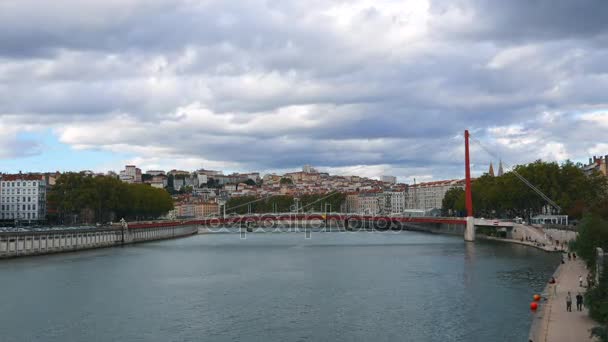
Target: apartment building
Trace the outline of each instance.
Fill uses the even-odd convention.
[[[443,180],[441,181],[437,181],[417,184],[409,186],[407,191],[405,194],[405,203],[406,209],[418,209],[422,210],[441,209],[443,199],[447,191],[453,188],[460,188],[464,189],[465,185],[465,180]]]
[[[375,215],[380,214],[381,208],[381,202],[378,193],[371,192],[369,193],[360,193],[358,198],[359,204],[358,213],[368,215]]]
[[[397,182],[397,178],[394,176],[387,175],[383,175],[382,177],[381,175],[381,181],[385,183],[394,184],[398,183]]]
[[[211,216],[219,216],[220,212],[220,207],[218,203],[212,202],[202,202],[204,203],[199,203],[195,204],[195,208],[194,206],[195,211],[194,213],[196,218],[203,218]]]
[[[589,163],[583,166],[583,171],[586,175],[590,175],[594,172],[598,172],[604,176],[608,176],[608,155],[602,157],[593,156],[593,157],[589,159]]]
[[[47,186],[43,176],[34,174],[15,174],[13,175],[2,175],[0,182],[0,219],[7,220],[41,221],[46,219],[46,200]]]
[[[124,170],[120,171],[119,175],[119,179],[124,182],[129,183],[141,183],[142,181],[142,171],[134,165],[126,165]]]
[[[403,213],[406,208],[406,193],[402,191],[389,191],[382,193],[382,198],[381,202],[383,206],[382,211],[385,214],[398,214]]]

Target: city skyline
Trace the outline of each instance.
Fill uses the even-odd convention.
[[[39,171],[119,170],[127,163],[146,169],[219,169],[232,172],[286,173],[310,164],[330,174],[375,177],[392,174],[401,182],[463,178],[462,133],[466,128],[500,158],[489,155],[473,143],[472,150],[473,174],[479,176],[500,159],[510,165],[542,160],[587,162],[588,156],[608,154],[608,145],[601,138],[608,127],[608,114],[606,66],[608,28],[604,20],[608,5],[600,1],[554,1],[492,3],[479,0],[439,1],[290,1],[272,2],[257,0],[235,3],[215,1],[108,1],[86,4],[70,0],[47,3],[31,1],[3,1],[0,10],[0,172]]]
[[[311,165],[307,164],[299,168],[287,169],[280,172],[276,170],[265,172],[261,172],[257,170],[250,170],[246,171],[238,170],[223,170],[221,169],[211,170],[207,168],[185,169],[176,168],[164,169],[143,169],[133,164],[123,165],[122,169],[101,170],[87,169],[55,170],[21,170],[12,171],[0,170],[0,180],[3,176],[18,175],[40,175],[49,174],[80,173],[92,176],[110,176],[119,178],[124,174],[128,174],[135,178],[134,170],[137,170],[140,179],[136,183],[141,183],[141,175],[145,174],[150,176],[154,176],[158,174],[167,175],[173,173],[182,173],[186,172],[192,176],[200,172],[216,172],[219,176],[239,175],[256,174],[262,177],[266,175],[279,176],[283,176],[296,173],[326,174],[335,177],[359,177],[389,184],[410,184],[412,185],[431,182],[459,180],[463,178],[443,179],[442,180],[427,178],[417,179],[413,177],[408,178],[385,174],[379,174],[370,176],[361,174],[337,173],[332,173],[322,169],[316,169]],[[479,175],[488,174],[495,177],[495,174],[487,170],[484,172],[479,172]],[[587,167],[592,167],[596,162],[584,166]],[[134,171],[130,173],[125,170],[130,168]],[[604,158],[604,155],[597,158]],[[608,154],[605,159],[608,160]],[[503,175],[500,172],[498,176]],[[407,181],[411,178],[411,182]]]
[[[608,0],[0,0],[0,258],[5,310],[0,310],[3,341],[374,341],[608,341],[608,65]]]

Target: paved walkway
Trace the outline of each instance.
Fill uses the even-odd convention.
[[[586,307],[581,311],[576,311],[576,296],[579,292],[584,295],[585,288],[579,286],[579,276],[583,276],[583,285],[586,286],[587,271],[583,261],[579,259],[575,261],[566,261],[566,263],[561,265],[556,273],[557,289],[557,296],[555,296],[553,286],[548,287],[548,298],[543,311],[542,323],[540,324],[536,342],[570,342],[574,341],[578,342],[591,341],[589,330],[597,324],[589,317]],[[569,290],[572,297],[572,312],[566,312],[566,297]]]
[[[559,248],[553,245],[547,245],[547,244],[543,246],[534,242],[524,241],[513,239],[501,238],[479,235],[476,238],[488,240],[500,241],[505,242],[523,245],[537,248],[543,250],[547,252],[563,252],[563,249]]]

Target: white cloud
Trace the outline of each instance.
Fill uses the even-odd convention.
[[[491,60],[488,64],[488,67],[492,69],[502,69],[509,66],[518,65],[524,65],[529,68],[529,62],[531,58],[535,57],[538,51],[537,47],[530,45],[524,45],[505,49],[498,52]]]
[[[600,34],[606,34],[604,19],[576,6],[527,6],[519,1],[497,2],[495,12],[477,0],[340,1],[326,0],[294,1],[267,1],[113,0],[86,4],[72,0],[43,3],[30,0],[0,2],[0,124],[0,158],[13,158],[25,154],[44,153],[44,149],[22,134],[52,129],[61,142],[79,150],[96,150],[136,156],[129,161],[117,156],[116,165],[131,162],[155,168],[199,168],[197,164],[235,170],[288,170],[310,163],[337,173],[358,173],[374,177],[390,173],[410,182],[462,176],[462,130],[469,129],[499,157],[513,165],[541,158],[560,160],[565,158],[584,159],[589,152],[604,154],[598,140],[608,124],[606,45],[596,43]],[[495,157],[474,146],[474,172],[481,174]],[[572,22],[571,13],[585,13],[586,26]],[[22,150],[11,148],[17,144],[30,147]]]
[[[545,143],[541,148],[540,155],[539,157],[544,160],[553,161],[563,161],[571,158],[571,157],[566,150],[564,143],[554,142],[550,141]]]
[[[608,111],[604,111],[600,112],[597,112],[589,113],[581,115],[581,119],[584,121],[587,121],[604,127],[608,127]]]
[[[587,150],[588,155],[591,156],[601,156],[608,155],[608,143],[597,143]]]

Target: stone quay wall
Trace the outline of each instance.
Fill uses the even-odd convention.
[[[6,232],[0,233],[0,258],[7,258],[67,252],[97,248],[118,246],[149,241],[169,239],[198,234],[198,225],[189,225],[175,226],[145,227],[133,229],[126,229],[114,227],[110,227],[91,229],[58,229],[34,231]]]

